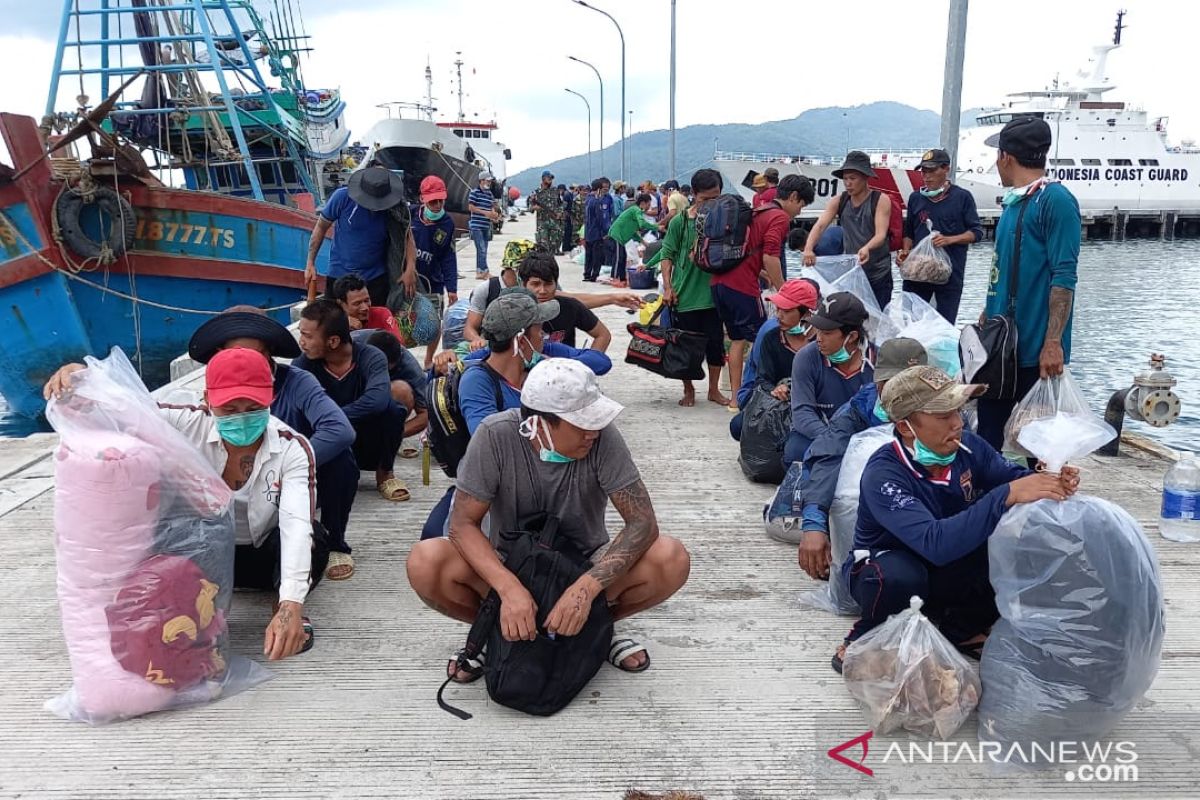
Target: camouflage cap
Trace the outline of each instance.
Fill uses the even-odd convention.
[[[983,393],[987,387],[981,384],[960,384],[936,366],[914,366],[903,370],[887,381],[881,397],[881,403],[889,418],[894,421],[906,419],[916,412],[939,414],[960,409],[971,399]]]
[[[482,323],[482,331],[487,338],[495,340],[508,340],[513,338],[535,324],[541,324],[558,316],[560,308],[559,302],[553,299],[539,304],[530,292],[522,291],[504,292],[486,308]]]

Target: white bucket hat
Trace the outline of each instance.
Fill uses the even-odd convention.
[[[552,358],[541,361],[528,374],[521,392],[521,401],[524,406],[537,412],[553,414],[581,429],[591,431],[602,430],[614,421],[623,409],[622,405],[602,394],[595,374],[584,364],[568,358]]]

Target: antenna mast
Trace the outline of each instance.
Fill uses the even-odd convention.
[[[432,121],[434,108],[433,103],[432,86],[433,80],[429,57],[427,54],[427,64],[425,70],[425,78],[427,90],[426,101],[426,115],[430,121]]]
[[[463,94],[462,71],[463,62],[461,58],[461,51],[456,51],[456,60],[454,63],[457,73],[458,121],[461,122],[465,121],[463,105]]]

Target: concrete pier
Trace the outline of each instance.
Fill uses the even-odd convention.
[[[1164,541],[1155,527],[1164,459],[1133,446],[1116,458],[1090,457],[1083,462],[1083,490],[1120,504],[1141,522],[1160,559],[1167,600],[1167,634],[1159,675],[1151,691],[1109,738],[1137,743],[1138,783],[1086,782],[1074,770],[1056,769],[1031,777],[998,776],[968,760],[902,763],[888,756],[890,744],[914,742],[904,734],[873,737],[864,762],[872,776],[829,758],[828,750],[867,731],[867,723],[828,661],[851,622],[799,605],[797,597],[816,586],[798,567],[795,548],[765,538],[760,512],[774,489],[747,483],[738,467],[726,409],[707,403],[678,407],[679,386],[619,362],[601,385],[627,408],[617,422],[635,454],[664,531],[680,538],[692,553],[692,578],[680,593],[661,607],[617,625],[617,633],[646,643],[654,664],[645,674],[627,675],[606,665],[570,707],[550,719],[528,717],[490,703],[481,683],[447,690],[448,700],[476,715],[465,723],[438,709],[434,699],[449,657],[462,644],[467,628],[424,607],[406,583],[404,563],[424,519],[448,483],[439,473],[422,487],[419,461],[397,460],[398,475],[413,490],[411,502],[382,501],[365,472],[348,535],[359,567],[351,581],[319,585],[306,605],[317,632],[313,651],[272,666],[272,682],[214,704],[97,728],[63,721],[43,710],[42,702],[68,688],[70,678],[55,593],[51,436],[34,442],[0,440],[0,534],[7,560],[0,603],[0,798],[205,798],[478,798],[616,800],[627,790],[690,790],[707,798],[898,797],[1194,797],[1200,722],[1200,548]],[[238,593],[231,620],[234,649],[258,659],[271,603],[268,595]],[[609,355],[621,362],[631,315],[608,307],[598,313],[615,334]],[[533,237],[532,217],[522,217],[491,244],[494,270],[510,236]],[[581,269],[563,259],[564,286],[579,289]],[[953,746],[977,742],[974,716],[958,732]],[[460,259],[460,273],[471,274],[470,243]],[[844,754],[857,763],[864,751],[857,746]]]

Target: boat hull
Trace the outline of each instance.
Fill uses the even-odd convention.
[[[307,243],[316,220],[315,215],[273,204],[196,191],[151,187],[122,178],[117,188],[128,198],[137,218],[135,237],[127,254],[105,267],[89,263],[53,238],[51,220],[62,184],[54,179],[45,161],[35,161],[41,151],[32,119],[2,113],[0,129],[17,166],[35,165],[16,182],[0,183],[0,345],[7,356],[0,361],[0,391],[14,412],[33,416],[44,409],[40,387],[58,366],[86,355],[104,356],[113,346],[123,348],[151,387],[167,380],[170,361],[184,352],[194,330],[214,313],[240,303],[268,309],[281,323],[289,321],[288,306],[303,300]],[[318,260],[318,274],[327,273],[326,247]]]
[[[453,215],[468,215],[468,195],[478,184],[478,177],[481,171],[477,166],[445,153],[440,154],[429,148],[408,146],[379,147],[375,152],[375,158],[388,169],[403,171],[406,193],[411,201],[415,202],[419,197],[419,184],[425,176],[436,175],[445,182],[447,190],[446,210]]]

